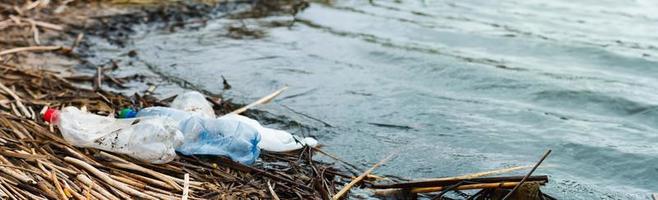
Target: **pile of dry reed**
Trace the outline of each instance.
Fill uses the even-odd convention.
[[[273,198],[324,199],[335,193],[338,172],[327,165],[313,160],[314,149],[308,148],[296,153],[280,154],[264,153],[261,161],[254,166],[245,166],[221,157],[211,157],[203,158],[180,156],[172,162],[161,165],[154,165],[131,159],[121,155],[115,155],[93,149],[77,148],[66,143],[61,137],[57,130],[42,121],[38,113],[46,107],[76,106],[85,108],[90,112],[102,115],[114,115],[115,111],[125,107],[136,106],[143,107],[157,105],[167,105],[169,102],[138,96],[128,97],[108,92],[80,88],[53,73],[41,70],[20,69],[15,66],[3,64],[0,68],[0,161],[0,196],[18,199],[88,199],[92,197],[99,199],[125,199],[131,197],[137,197],[149,199],[180,199],[187,193],[190,199],[227,198]],[[235,107],[230,103],[216,103],[215,107],[218,113],[225,113]]]

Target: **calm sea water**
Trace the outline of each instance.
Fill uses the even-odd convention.
[[[200,28],[173,32],[161,30],[139,33],[125,49],[100,45],[95,48],[108,57],[123,56],[122,66],[132,60],[124,54],[133,48],[139,52],[139,60],[117,72],[117,76],[141,73],[164,80],[152,83],[160,86],[156,93],[165,96],[181,91],[178,86],[202,89],[241,102],[250,102],[286,85],[291,88],[271,104],[259,108],[272,117],[284,119],[282,123],[269,124],[299,134],[316,136],[328,151],[365,169],[395,150],[401,151],[396,158],[377,170],[377,174],[413,178],[450,176],[534,163],[546,149],[554,149],[553,153],[535,174],[550,174],[550,182],[543,191],[561,199],[648,199],[649,192],[658,192],[658,47],[658,2],[650,0],[556,0],[552,1],[520,0],[487,1],[481,0],[421,0],[377,1],[373,5],[363,1],[337,1],[330,5],[314,3],[295,18],[283,16],[260,19],[234,20],[223,18],[212,20]],[[228,27],[243,27],[264,33],[263,38],[228,38]],[[234,87],[223,91],[221,75]],[[146,87],[134,82],[138,90]]]

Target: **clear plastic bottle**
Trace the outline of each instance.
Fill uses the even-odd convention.
[[[128,155],[134,158],[156,164],[166,163],[174,159],[176,155],[175,148],[182,144],[183,138],[182,133],[178,130],[176,122],[168,118],[142,118],[118,119],[97,115],[82,111],[75,107],[66,107],[60,111],[52,109],[48,109],[44,115],[44,120],[57,125],[64,139],[68,142],[75,146],[94,148]]]
[[[195,113],[200,115],[203,117],[211,118],[215,118],[216,116],[212,107],[201,93],[194,91],[189,91],[191,92],[186,92],[176,97],[171,104],[170,107],[192,113]]]
[[[258,146],[261,137],[255,129],[245,123],[233,120],[229,120],[205,117],[201,114],[193,112],[192,113],[177,109],[165,107],[150,107],[141,110],[137,113],[137,117],[166,117],[171,118],[178,122],[178,127],[184,135],[183,144],[176,150],[180,153],[187,155],[220,155],[227,156],[233,160],[245,164],[253,164],[260,154],[260,149]]]
[[[281,130],[273,129],[264,127],[257,121],[247,117],[235,114],[231,114],[220,117],[219,119],[234,121],[245,123],[255,129],[261,136],[261,140],[258,146],[262,149],[267,151],[280,152],[292,151],[303,148],[304,145],[315,147],[318,143],[318,141],[310,137],[304,138],[300,138],[291,134],[291,133]],[[175,98],[170,107],[196,114],[201,116],[214,118],[215,116],[212,107],[202,94],[194,91],[187,92]]]
[[[318,142],[313,138],[308,137],[302,138],[295,136],[286,131],[268,128],[264,127],[257,121],[247,117],[235,114],[229,114],[221,117],[218,119],[225,119],[229,120],[238,121],[245,123],[256,129],[261,136],[261,142],[257,145],[262,149],[267,151],[278,152],[282,152],[291,151],[303,148],[305,144],[306,145],[313,147],[317,146]]]

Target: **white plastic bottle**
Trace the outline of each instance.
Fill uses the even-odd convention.
[[[182,144],[183,136],[181,132],[177,129],[177,125],[175,121],[171,119],[162,117],[154,118],[141,118],[119,119],[97,115],[82,111],[75,107],[66,107],[60,111],[52,109],[48,109],[44,115],[44,120],[57,125],[61,133],[65,140],[75,146],[94,148],[117,153],[125,154],[134,158],[148,162],[157,164],[166,163],[173,160],[176,155],[175,149]]]
[[[247,117],[235,114],[231,114],[220,117],[219,119],[230,120],[245,123],[257,130],[261,137],[260,143],[257,144],[260,148],[267,151],[280,152],[290,151],[300,149],[305,145],[316,147],[319,141],[309,137],[303,139],[292,135],[288,132],[264,127],[257,121]],[[175,98],[170,107],[173,108],[189,112],[206,117],[215,117],[212,107],[202,94],[194,91],[187,92]]]
[[[285,131],[269,128],[264,127],[257,121],[247,117],[235,114],[230,114],[220,117],[219,119],[233,120],[242,122],[248,124],[252,127],[256,129],[261,136],[261,142],[257,145],[262,149],[267,151],[278,152],[282,152],[291,151],[303,148],[304,144],[313,147],[317,146],[318,142],[313,138],[308,137],[304,138],[300,138],[289,133]]]
[[[203,117],[210,118],[215,118],[216,116],[212,107],[201,93],[194,91],[190,91],[176,97],[171,104],[170,107],[192,113],[196,113]]]

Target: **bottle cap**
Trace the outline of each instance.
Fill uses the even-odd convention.
[[[50,123],[54,123],[53,122],[58,120],[57,118],[59,114],[59,112],[58,110],[49,108],[49,109],[46,110],[43,116],[43,120]]]
[[[132,118],[136,117],[137,111],[136,113],[133,109],[129,108],[126,108],[122,109],[119,113],[119,117],[122,118]]]

